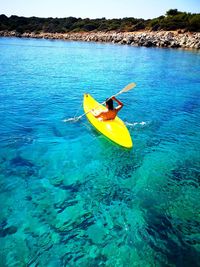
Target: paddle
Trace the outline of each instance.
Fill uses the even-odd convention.
[[[109,98],[110,99],[113,97],[115,97],[125,92],[127,92],[134,88],[136,85],[135,83],[131,83],[129,84],[122,89],[121,91],[114,95]],[[73,121],[71,120],[77,121],[81,119],[81,118],[87,114],[92,111],[92,109],[90,110],[87,112],[78,117],[72,118],[65,120],[66,121]],[[105,101],[103,102],[94,108],[93,109],[94,109],[100,106],[101,105],[105,104],[107,102]]]

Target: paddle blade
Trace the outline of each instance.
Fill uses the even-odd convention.
[[[126,92],[134,88],[136,85],[135,83],[131,83],[129,84],[120,91],[120,93]]]

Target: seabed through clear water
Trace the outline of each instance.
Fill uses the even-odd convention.
[[[200,133],[199,119],[200,115],[200,52],[166,49],[140,48],[107,44],[7,38],[0,38],[0,45],[0,140],[0,266],[88,266],[121,266],[126,267],[145,266],[199,266],[200,258],[200,175],[199,171],[200,161],[199,143]],[[129,93],[119,97],[125,105],[119,116],[125,121],[133,140],[134,148],[128,151],[114,145],[93,129],[85,118],[76,123],[64,123],[62,118],[72,118],[81,105],[83,93],[90,92],[100,103],[132,81],[137,82],[137,87]]]

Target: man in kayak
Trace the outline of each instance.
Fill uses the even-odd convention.
[[[101,111],[97,114],[94,110],[91,111],[93,115],[97,118],[99,118],[103,120],[103,121],[107,120],[111,120],[115,119],[116,116],[119,111],[123,107],[123,103],[117,99],[116,99],[115,96],[112,97],[106,100],[106,104],[107,110]],[[117,102],[118,104],[119,105],[115,108],[114,109],[113,100]]]

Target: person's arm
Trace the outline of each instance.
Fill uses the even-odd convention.
[[[118,111],[124,106],[122,102],[115,98],[117,97],[113,96],[112,99],[117,102],[119,106],[116,107],[117,112]]]

